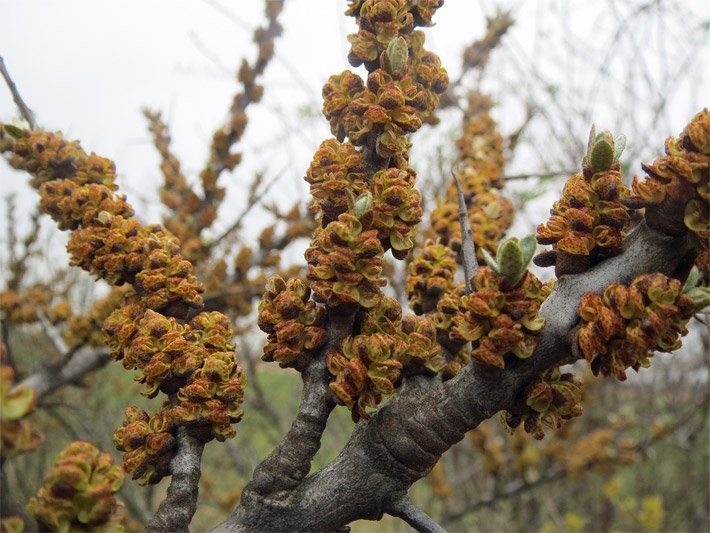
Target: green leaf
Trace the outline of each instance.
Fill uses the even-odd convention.
[[[523,252],[518,238],[510,238],[502,243],[499,248],[496,259],[498,264],[501,276],[507,279],[514,284],[520,279],[525,269],[523,261]]]
[[[24,130],[16,126],[9,124],[5,124],[4,126],[4,130],[11,136],[16,139],[20,139],[20,138],[24,137]]]
[[[368,191],[355,198],[354,207],[355,216],[359,218],[363,214],[368,211],[372,208],[372,194]]]
[[[523,267],[526,268],[530,262],[536,250],[537,244],[536,239],[534,235],[528,235],[520,240],[520,246],[522,250],[523,254]]]
[[[682,292],[685,294],[689,292],[696,287],[699,281],[700,277],[700,272],[697,266],[693,266],[689,274],[683,287]]]
[[[387,62],[391,73],[401,70],[406,67],[408,60],[408,46],[406,41],[402,36],[398,36],[390,41],[387,47],[386,54]]]
[[[501,275],[499,266],[495,259],[493,258],[487,250],[481,249],[482,254],[484,259],[487,264],[497,275]]]

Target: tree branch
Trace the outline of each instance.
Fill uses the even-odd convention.
[[[406,493],[397,496],[386,503],[385,508],[387,513],[400,518],[419,532],[446,533],[444,529],[422,510],[414,504]]]
[[[166,499],[162,501],[156,513],[146,526],[145,531],[150,532],[166,532],[189,531],[189,525],[196,510],[201,470],[200,466],[204,443],[197,439],[188,435],[185,426],[177,429],[177,441],[178,451],[170,463],[171,477]]]
[[[32,111],[26,104],[20,94],[5,65],[3,57],[0,55],[0,71],[13,97],[13,99],[19,110],[22,116],[27,122],[31,130],[34,130],[36,126],[34,113]]]
[[[65,385],[76,381],[87,374],[102,367],[109,362],[108,352],[104,349],[87,349],[78,350],[68,361],[59,367],[55,365],[50,365],[29,376],[17,385],[18,388],[24,386],[35,389],[38,403],[45,396]]]
[[[339,349],[344,338],[351,333],[354,319],[354,314],[331,316],[328,325],[328,341],[302,373],[303,385],[302,400],[297,414],[290,429],[272,453],[255,468],[252,481],[245,487],[243,499],[252,493],[261,497],[280,499],[289,491],[298,486],[309,472],[312,459],[320,448],[320,440],[330,414],[336,405],[329,387],[330,375],[326,365],[326,355],[331,351]]]
[[[479,365],[468,365],[454,378],[444,383],[439,376],[432,377],[418,376],[407,381],[400,392],[368,420],[357,425],[350,439],[336,459],[320,471],[308,477],[285,499],[275,500],[246,490],[239,508],[216,530],[336,530],[357,519],[379,519],[390,494],[407,492],[412,483],[426,475],[445,451],[481,422],[497,412],[511,407],[522,390],[545,370],[572,358],[573,330],[578,322],[577,308],[582,294],[591,291],[601,293],[612,282],[628,283],[642,273],[659,272],[670,275],[687,263],[695,254],[697,242],[690,233],[680,238],[667,237],[650,230],[643,221],[626,238],[623,254],[607,260],[583,274],[562,276],[539,312],[547,320],[533,356],[525,360],[514,359],[506,362],[506,368],[489,370]]]

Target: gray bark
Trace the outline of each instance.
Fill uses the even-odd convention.
[[[214,531],[309,531],[340,530],[356,519],[380,519],[394,495],[406,493],[412,484],[426,475],[446,450],[462,439],[465,433],[501,410],[511,407],[519,393],[534,379],[550,367],[577,359],[575,328],[579,320],[577,310],[581,295],[590,291],[601,293],[611,283],[628,283],[642,273],[661,272],[667,275],[687,269],[695,254],[697,243],[691,234],[678,239],[664,236],[640,223],[626,239],[623,254],[608,260],[582,274],[562,277],[539,313],[547,320],[533,356],[526,360],[507,360],[505,370],[489,369],[476,364],[469,365],[454,378],[444,383],[439,377],[419,376],[409,379],[398,393],[370,419],[359,423],[344,448],[334,461],[320,471],[305,478],[294,488],[277,496],[260,494],[246,486],[239,507]]]

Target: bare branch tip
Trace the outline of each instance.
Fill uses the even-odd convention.
[[[30,129],[34,130],[36,127],[35,117],[33,112],[26,104],[20,94],[9,72],[6,67],[3,57],[0,55],[0,71],[12,95],[14,101],[18,108],[23,119],[27,122]]]

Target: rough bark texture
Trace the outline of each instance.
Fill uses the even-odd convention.
[[[347,444],[335,460],[319,472],[307,477],[291,491],[276,498],[262,496],[253,491],[245,491],[239,506],[227,520],[217,527],[215,531],[338,530],[357,519],[379,519],[387,509],[387,503],[393,494],[405,494],[413,483],[427,474],[444,451],[463,438],[464,433],[499,411],[511,407],[516,397],[529,382],[551,366],[578,358],[573,344],[579,299],[587,291],[601,292],[612,282],[628,283],[640,273],[661,272],[668,275],[685,268],[694,255],[696,244],[692,236],[669,238],[657,233],[642,223],[627,237],[623,254],[604,262],[585,273],[561,278],[540,313],[547,321],[533,356],[528,359],[507,361],[505,370],[489,370],[477,365],[469,365],[454,378],[444,383],[439,377],[417,377],[409,379],[398,394],[369,420],[358,423]]]
[[[146,526],[145,531],[152,532],[168,532],[189,531],[188,527],[197,507],[197,502],[200,474],[200,465],[204,443],[188,435],[185,427],[180,427],[177,432],[178,452],[170,463],[171,479],[166,498],[161,503],[156,513]]]

